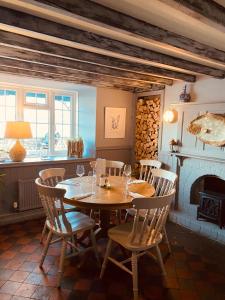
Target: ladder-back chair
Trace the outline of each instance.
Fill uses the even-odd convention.
[[[152,169],[149,183],[153,185],[155,189],[155,196],[163,196],[168,194],[174,187],[175,189],[175,185],[177,178],[177,174],[170,171],[165,170],[161,169]],[[134,216],[136,212],[134,208],[131,208],[126,210],[125,223],[127,220],[129,215]],[[171,249],[167,234],[165,227],[164,226],[163,231],[165,240],[168,247],[169,253],[171,253]],[[145,210],[141,210],[139,214],[142,219],[145,215]]]
[[[116,161],[106,160],[106,173],[110,176],[122,176],[122,172],[124,165],[124,163],[120,161]]]
[[[169,194],[162,196],[157,196],[149,198],[134,198],[132,201],[136,213],[132,223],[125,223],[111,228],[108,232],[109,239],[100,275],[102,279],[108,260],[109,260],[130,274],[133,279],[133,286],[134,300],[138,300],[138,277],[137,266],[138,258],[146,253],[150,255],[151,254],[147,251],[155,246],[159,264],[162,270],[163,275],[166,275],[166,271],[163,262],[160,250],[158,246],[162,239],[162,231],[165,225],[171,203],[174,197],[175,189],[172,189]],[[132,253],[131,257],[120,262],[110,256],[112,241],[117,243]],[[145,214],[143,218],[140,218],[140,210],[145,210]],[[125,264],[130,261],[132,268],[131,270],[123,264]]]
[[[42,170],[39,173],[39,177],[41,178],[42,184],[53,187],[55,187],[59,182],[64,180],[65,172],[65,168],[50,168]],[[77,209],[73,206],[68,204],[64,204],[64,209],[67,213],[68,212],[76,210]],[[42,243],[45,234],[47,229],[46,222],[45,223],[42,232],[40,242]]]
[[[106,160],[106,174],[110,176],[122,176],[122,175],[124,164],[123,162],[119,161]],[[116,214],[117,222],[120,223],[121,219],[121,214],[120,210],[115,210]],[[90,164],[91,167],[94,171],[96,166],[96,161],[91,161]],[[97,211],[92,209],[90,215],[92,217],[94,217],[94,215],[96,212]]]
[[[76,235],[83,231],[89,230],[92,243],[92,247],[85,248],[85,251],[92,248],[94,249],[97,260],[98,258],[95,237],[93,230],[95,225],[95,221],[84,214],[79,212],[70,212],[66,213],[64,207],[63,201],[66,190],[59,188],[43,185],[41,179],[37,178],[35,182],[37,187],[38,192],[47,218],[46,225],[49,231],[47,239],[44,248],[39,266],[42,267],[50,244],[60,241],[62,241],[61,253],[59,262],[59,266],[57,282],[57,286],[59,287],[61,282],[62,276],[63,271],[64,259],[79,254],[81,250],[78,247],[76,240]],[[66,251],[67,245],[73,248],[73,253],[66,256]],[[56,240],[52,241],[53,234],[58,237]],[[60,205],[60,214],[59,211],[58,202]]]
[[[140,174],[139,179],[142,180],[149,181],[151,176],[151,171],[154,169],[160,169],[162,164],[160,161],[154,160],[140,160],[140,166],[141,166],[140,170]]]

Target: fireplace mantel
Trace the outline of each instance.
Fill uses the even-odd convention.
[[[220,158],[216,157],[205,156],[197,154],[184,153],[178,152],[169,152],[169,155],[174,157],[178,158],[179,164],[181,166],[183,166],[183,163],[184,159],[189,158],[204,160],[209,161],[223,163],[225,163],[225,159]]]

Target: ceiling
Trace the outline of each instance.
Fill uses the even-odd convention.
[[[109,0],[43,0],[39,1],[27,0],[0,0],[0,11],[1,15],[0,30],[0,71],[16,74],[98,86],[114,87],[134,92],[139,92],[163,88],[165,84],[172,85],[174,80],[181,80],[195,82],[197,73],[224,79],[225,72],[225,0],[185,0],[123,0],[119,1]]]

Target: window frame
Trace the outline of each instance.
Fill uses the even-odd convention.
[[[78,136],[79,129],[77,128],[78,124],[77,118],[78,116],[78,95],[77,91],[73,91],[69,90],[61,89],[45,88],[37,86],[18,86],[13,84],[9,85],[8,84],[0,83],[0,89],[5,90],[12,90],[16,92],[16,116],[15,121],[24,121],[24,107],[30,108],[48,110],[49,118],[49,156],[63,156],[67,155],[66,150],[62,151],[55,151],[54,146],[54,139],[55,113],[55,109],[54,100],[56,95],[69,96],[71,97],[71,129],[71,139]],[[25,99],[28,92],[43,93],[47,95],[47,104],[38,104],[26,103]],[[41,154],[37,151],[35,157],[37,157]],[[29,157],[29,155],[26,156]]]

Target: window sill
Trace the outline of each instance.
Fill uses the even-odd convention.
[[[21,162],[14,162],[8,159],[3,161],[0,161],[0,167],[17,167],[35,165],[43,165],[52,163],[57,162],[71,163],[71,161],[77,162],[81,162],[90,161],[94,159],[94,158],[89,157],[77,158],[71,157],[49,156],[51,157],[47,157],[47,159],[43,159],[36,157],[29,158],[25,158],[25,160]]]

